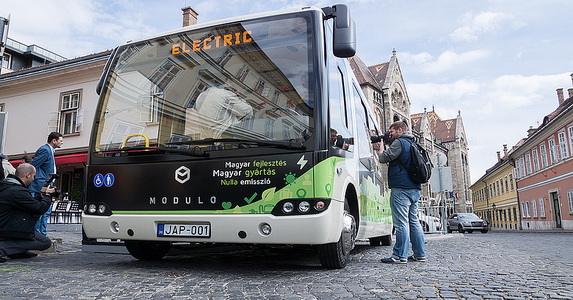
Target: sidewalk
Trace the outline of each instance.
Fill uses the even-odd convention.
[[[45,252],[52,253],[56,252],[81,251],[82,247],[82,224],[48,224],[47,229],[47,233],[48,237],[52,240],[52,245],[49,249],[42,251]]]
[[[541,230],[525,229],[521,230],[517,230],[501,229],[494,228],[489,230],[492,233],[564,233],[569,234],[573,233],[573,229],[561,229]]]

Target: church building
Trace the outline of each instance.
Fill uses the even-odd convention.
[[[444,202],[449,213],[456,212],[471,212],[472,208],[470,186],[470,177],[468,158],[468,148],[467,139],[460,111],[455,119],[442,120],[435,111],[411,114],[411,103],[397,58],[396,51],[393,50],[389,62],[368,66],[357,56],[350,58],[349,62],[361,86],[363,92],[368,99],[382,129],[387,130],[394,121],[404,121],[412,129],[412,133],[418,138],[419,142],[432,156],[434,165],[438,167],[438,157],[441,157],[440,165],[451,167],[452,189],[444,194],[432,192],[430,184],[425,184],[422,189],[422,206],[428,211],[433,207],[442,206]]]

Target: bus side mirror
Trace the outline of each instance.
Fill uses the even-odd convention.
[[[323,8],[327,18],[334,18],[333,35],[333,51],[335,56],[343,58],[346,58],[354,56],[356,52],[356,33],[355,24],[346,5],[342,4],[338,4],[331,7]]]

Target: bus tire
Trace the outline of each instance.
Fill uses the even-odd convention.
[[[171,243],[167,242],[149,241],[144,241],[126,240],[125,245],[129,253],[136,259],[148,261],[153,260],[159,260],[163,258],[169,251],[171,247]]]
[[[350,252],[354,247],[356,236],[357,227],[356,226],[356,221],[350,212],[349,206],[347,201],[345,201],[343,216],[343,227],[341,235],[338,241],[339,242],[320,245],[318,247],[319,258],[322,266],[331,269],[341,269],[345,267],[350,257]]]

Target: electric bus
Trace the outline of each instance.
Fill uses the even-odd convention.
[[[189,26],[150,38],[129,42],[113,50],[97,86],[97,92],[100,96],[90,141],[86,180],[83,226],[87,238],[122,240],[131,255],[140,260],[162,259],[174,244],[310,245],[317,248],[320,263],[326,268],[344,268],[357,240],[368,240],[371,245],[390,245],[392,226],[388,192],[372,137],[381,134],[379,125],[347,61],[355,52],[355,27],[345,4],[318,9],[309,7],[246,16]]]

